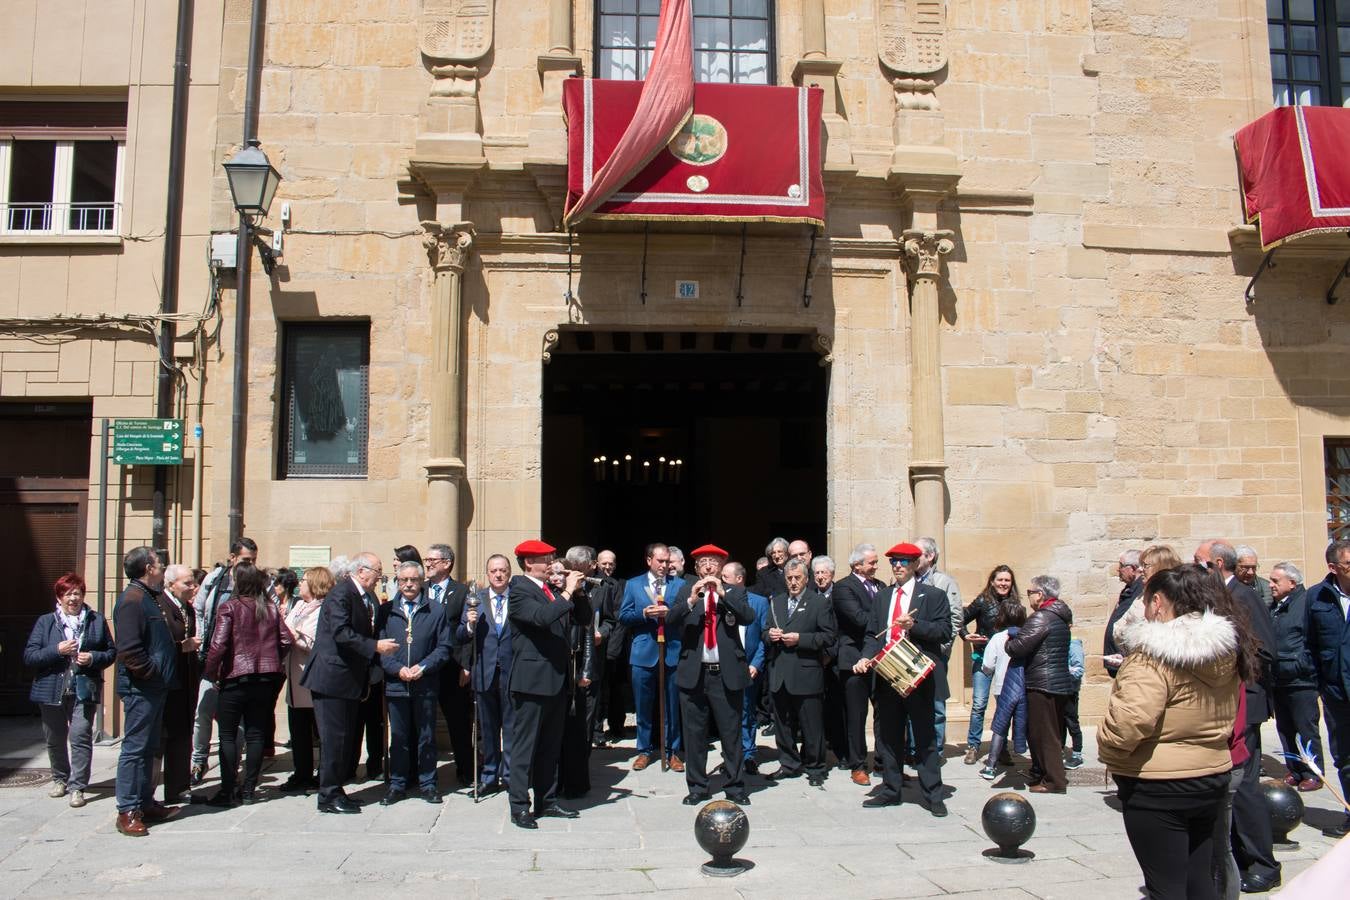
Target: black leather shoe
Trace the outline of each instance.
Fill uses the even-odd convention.
[[[1240,884],[1241,892],[1246,893],[1258,893],[1267,892],[1277,887],[1281,884],[1281,880],[1278,875],[1272,878],[1259,878],[1255,876],[1243,875]]]
[[[493,795],[505,789],[500,781],[493,781],[491,782],[480,782],[478,786],[478,793],[480,797]]]
[[[319,812],[326,813],[357,814],[361,812],[361,807],[349,798],[343,796],[330,801],[321,801],[316,805]]]
[[[420,792],[421,799],[430,804],[441,804],[443,801],[442,795],[435,789],[427,789]]]
[[[581,816],[577,811],[555,804],[553,804],[537,812],[536,816],[540,818],[549,817],[567,819],[576,819]]]
[[[406,793],[401,791],[390,790],[380,802],[380,806],[390,806],[403,800],[406,799]]]
[[[947,817],[949,813],[945,804],[942,800],[934,800],[929,805],[929,810],[933,817]]]
[[[751,799],[747,792],[729,792],[725,795],[727,800],[738,805],[743,806],[751,805]]]
[[[513,824],[520,828],[533,830],[538,828],[537,822],[534,816],[528,811],[511,813],[511,820]]]
[[[220,790],[207,800],[205,805],[216,808],[230,808],[234,806],[234,801],[231,795],[233,793],[224,790]]]
[[[778,770],[765,776],[769,781],[780,781],[788,779],[801,777],[803,772],[799,770],[795,771],[787,771],[780,767]]]
[[[863,808],[878,808],[901,805],[901,800],[898,798],[890,798],[881,796],[865,799],[862,803]]]
[[[813,787],[823,787],[826,781],[826,776],[822,775],[812,775],[808,777],[808,784]]]
[[[318,786],[313,780],[300,778],[293,776],[277,787],[282,792],[290,793],[307,792],[314,789]]]
[[[1340,824],[1332,826],[1323,830],[1322,834],[1327,837],[1340,838],[1350,834],[1350,817],[1346,817]]]
[[[690,792],[682,801],[683,804],[689,806],[696,806],[710,799],[710,795],[706,793],[696,792]]]

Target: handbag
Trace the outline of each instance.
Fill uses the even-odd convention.
[[[87,675],[76,673],[73,680],[75,698],[80,702],[97,702],[98,698],[97,687],[94,680]]]

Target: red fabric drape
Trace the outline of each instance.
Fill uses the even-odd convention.
[[[694,94],[690,0],[663,0],[652,61],[645,79],[637,109],[615,149],[594,177],[588,189],[565,211],[564,225],[570,227],[577,224],[645,167],[675,136],[692,113]]]
[[[1234,138],[1246,222],[1258,222],[1263,250],[1310,234],[1350,231],[1350,156],[1345,152],[1350,143],[1350,110],[1337,107],[1279,107],[1239,130]]]

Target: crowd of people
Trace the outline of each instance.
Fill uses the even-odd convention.
[[[190,799],[221,807],[259,802],[262,761],[274,753],[275,707],[285,692],[293,771],[280,790],[311,792],[323,813],[358,814],[362,806],[346,794],[365,746],[365,779],[385,781],[385,806],[415,795],[438,804],[436,726],[445,721],[458,784],[478,798],[506,791],[514,825],[536,829],[538,817],[577,817],[562,801],[589,793],[591,750],[624,738],[627,716],[636,716],[635,772],[656,765],[684,774],[689,806],[709,799],[714,777],[729,800],[749,804],[746,775],[758,775],[759,734],[774,736],[779,767],[762,778],[824,784],[833,764],[870,792],[861,802],[867,809],[901,804],[906,763],[914,769],[924,809],[946,816],[942,775],[949,665],[955,646],[970,652],[974,687],[963,761],[994,781],[1016,753],[1030,753],[1027,783],[1034,793],[1063,793],[1084,752],[1077,706],[1087,658],[1058,578],[1038,575],[1021,589],[1011,566],[997,565],[970,604],[940,567],[933,539],[853,548],[844,573],[801,540],[773,539],[752,572],[712,543],[688,553],[658,542],[646,547],[644,572],[620,580],[614,552],[576,545],[563,554],[539,540],[487,559],[485,586],[454,579],[455,552],[447,544],[397,548],[388,578],[380,557],[368,552],[299,573],[259,569],[257,544],[243,537],[209,574],[165,563],[149,548],[135,548],[123,560],[127,583],[108,622],[83,602],[85,584],[72,573],[55,584],[55,611],[38,620],[25,653],[51,756],[54,796],[84,806],[90,771],[93,712],[112,664],[125,716],[115,789],[119,832],[138,836]],[[1124,552],[1116,568],[1123,587],[1107,622],[1101,661],[1113,684],[1097,752],[1115,778],[1126,830],[1153,896],[1230,896],[1279,884],[1268,819],[1258,792],[1261,722],[1275,716],[1292,788],[1321,789],[1320,706],[1343,790],[1350,782],[1350,540],[1329,545],[1327,578],[1309,588],[1294,563],[1278,562],[1263,579],[1252,548],[1205,540],[1187,565],[1166,545]],[[901,691],[878,663],[903,642],[931,666]],[[219,790],[207,797],[189,794],[206,776],[213,727],[218,731]],[[719,742],[722,763],[709,772],[708,748]],[[877,577],[883,555],[892,571],[889,584]],[[985,721],[992,700],[991,739],[984,754]],[[1350,816],[1328,834],[1350,831]]]

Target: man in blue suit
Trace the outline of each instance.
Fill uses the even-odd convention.
[[[1307,610],[1306,645],[1313,660],[1328,733],[1332,760],[1338,772],[1343,794],[1350,793],[1350,620],[1350,540],[1334,540],[1327,548],[1326,557],[1330,572],[1323,581],[1309,588],[1306,595]],[[1340,823],[1323,831],[1325,835],[1338,838],[1350,833],[1350,814]]]
[[[479,606],[466,608],[465,616],[456,633],[457,645],[476,644],[470,683],[477,697],[479,732],[483,750],[483,761],[477,789],[479,797],[502,791],[508,782],[511,762],[511,737],[514,721],[509,689],[511,666],[511,630],[507,618],[510,602],[508,585],[511,575],[511,562],[504,555],[496,554],[488,558],[487,569],[489,586],[476,594]],[[481,612],[485,625],[481,628],[476,627]]]
[[[668,603],[684,581],[679,578],[667,578],[671,552],[665,544],[652,543],[646,549],[647,572],[629,579],[625,586],[619,620],[631,633],[630,664],[637,724],[637,754],[632,767],[634,771],[643,771],[656,759],[653,726],[658,714],[657,692],[659,649],[664,641],[666,674],[665,716],[662,729],[663,755],[675,772],[684,772],[684,765],[680,753],[683,749],[679,716],[678,691],[674,677],[680,650],[678,636],[665,633],[664,622]]]
[[[747,591],[747,599],[755,614],[754,620],[740,625],[742,641],[749,667],[750,683],[746,689],[742,710],[742,727],[743,771],[755,774],[760,774],[755,756],[757,741],[758,700],[764,667],[765,651],[763,639],[763,624],[768,618],[768,598]],[[721,576],[726,585],[744,587],[747,573],[742,563],[731,561],[723,566]]]

